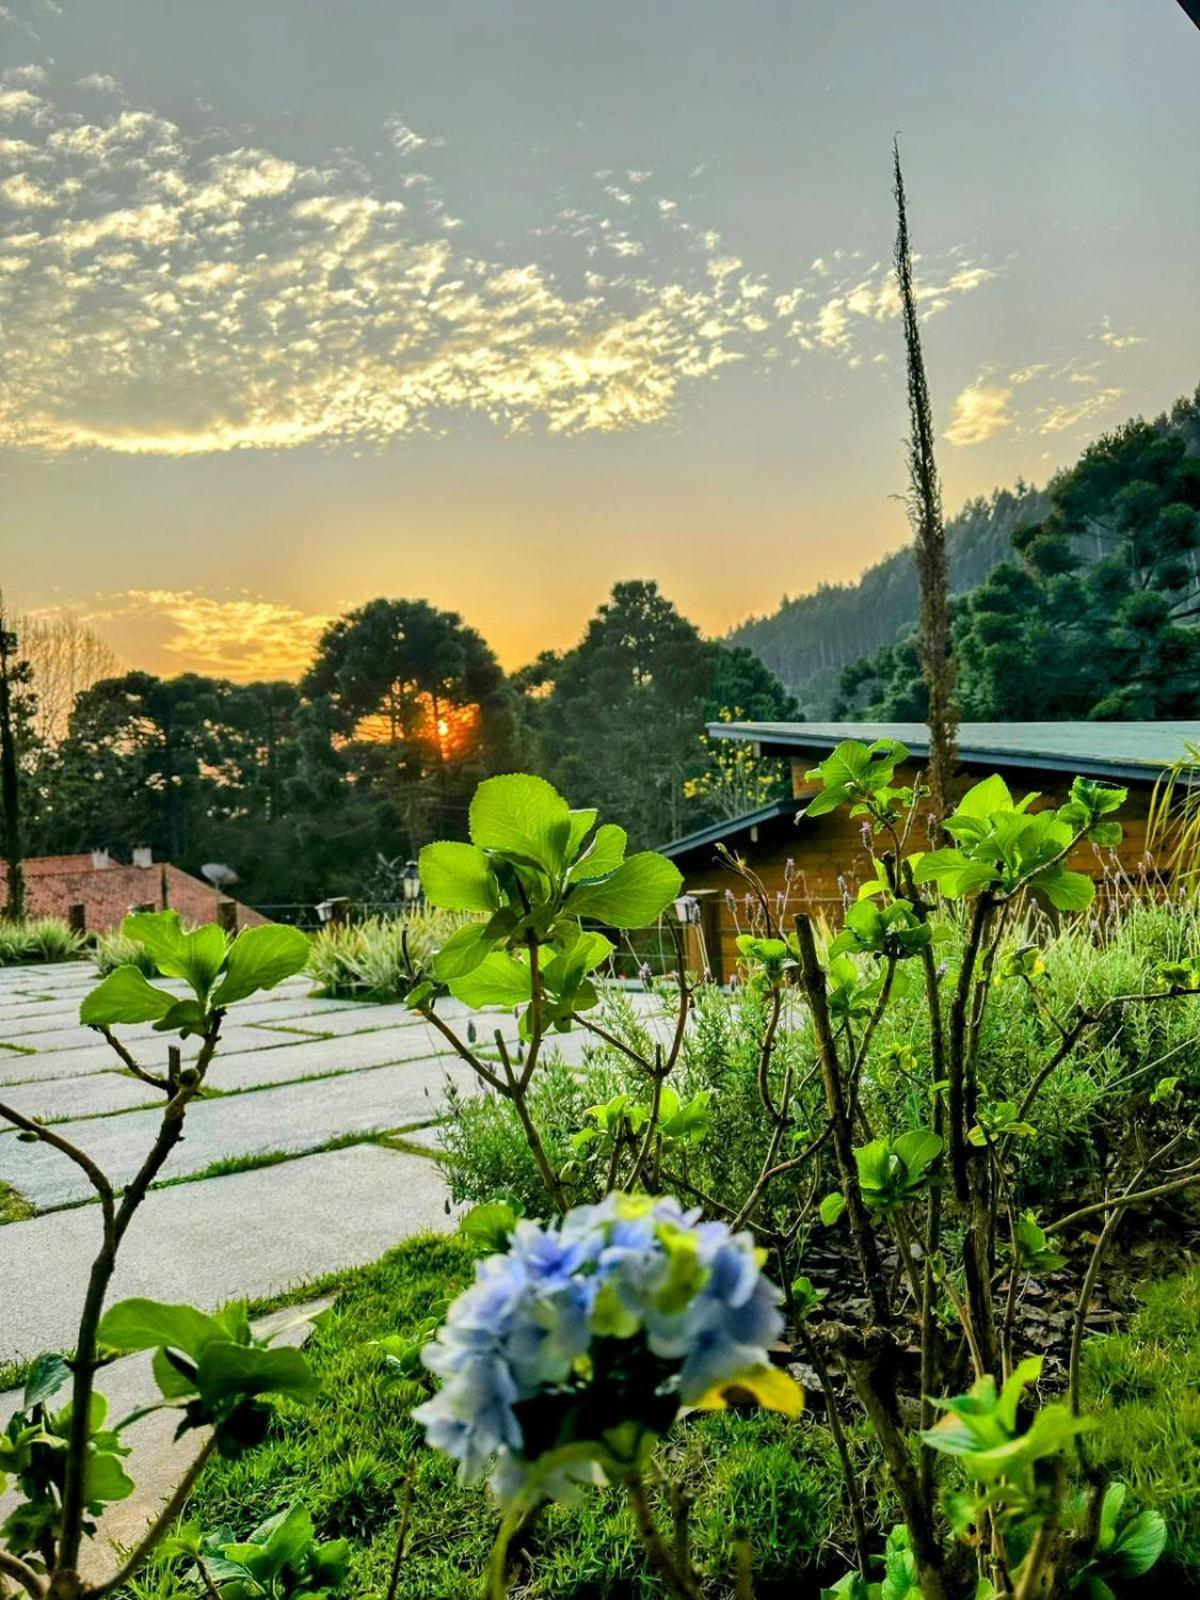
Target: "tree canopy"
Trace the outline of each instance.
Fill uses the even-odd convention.
[[[736,707],[747,718],[767,720],[795,717],[796,703],[766,666],[748,649],[727,647],[705,639],[651,581],[619,582],[589,624],[580,643],[561,657],[544,653],[519,676],[544,772],[576,804],[590,794],[593,803],[623,816],[636,843],[650,845],[666,841],[698,820],[697,806],[685,796],[685,784],[702,769],[707,758],[700,740],[704,725],[726,707]]]

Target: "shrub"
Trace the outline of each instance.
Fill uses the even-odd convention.
[[[101,975],[105,976],[123,966],[132,966],[146,977],[152,978],[158,973],[153,957],[144,945],[117,929],[97,936],[93,954],[96,966]]]
[[[54,917],[37,917],[17,922],[0,920],[0,967],[58,962],[81,958],[84,950],[85,936],[73,931],[65,920]]]
[[[832,938],[803,912],[786,927],[762,883],[730,856],[760,914],[738,941],[746,982],[732,1001],[678,979],[675,1023],[660,1036],[603,994],[595,978],[613,947],[589,922],[644,928],[679,889],[671,864],[651,854],[626,858],[624,831],[568,804],[545,782],[520,775],[485,781],[471,806],[471,842],[428,845],[419,865],[429,901],[486,914],[413,971],[408,1003],[438,1028],[505,1107],[464,1108],[446,1139],[465,1159],[460,1192],[497,1188],[543,1216],[619,1191],[679,1194],[738,1235],[749,1227],[784,1289],[793,1332],[825,1395],[853,1530],[854,1565],[835,1592],[867,1596],[881,1558],[891,1593],[1029,1600],[1139,1576],[1155,1563],[1166,1535],[1161,1517],[1091,1471],[1078,1501],[1069,1496],[1070,1466],[1094,1424],[1082,1411],[1079,1356],[1099,1275],[1126,1210],[1200,1181],[1189,1054],[1200,971],[1189,937],[1152,916],[1142,948],[1116,915],[1058,931],[1061,917],[1093,906],[1094,882],[1067,864],[1082,848],[1116,845],[1124,791],[1079,777],[1065,805],[1037,810],[994,775],[968,789],[943,825],[945,848],[911,849],[923,788],[896,783],[903,745],[846,741],[809,778],[822,780],[806,811],[815,817],[844,806],[863,821],[876,869]],[[870,1536],[879,1489],[865,1493],[837,1406],[834,1367],[870,1426],[903,1520],[877,1555]],[[1025,1296],[1066,1267],[1073,1272],[1065,1394],[1041,1355],[1029,1355]],[[541,1435],[542,1410],[495,1434],[529,1465],[531,1492],[553,1493],[538,1475],[592,1447],[593,1434]],[[508,1006],[518,1011],[522,1048],[488,1054],[471,1025],[435,1010],[445,997],[474,1008]],[[603,1044],[577,1082],[550,1083],[554,1031],[579,1027]],[[640,1536],[676,1600],[707,1593],[681,1560],[665,1560],[652,1517],[634,1502]],[[597,1423],[606,1476],[630,1488],[637,1473],[614,1396],[612,1437]],[[464,1442],[438,1411],[435,1442],[453,1454]],[[504,1593],[503,1528],[488,1593]],[[476,1330],[489,1350],[495,1327],[489,1317]],[[830,1311],[805,1324],[828,1295]]]
[[[405,943],[412,961],[424,962],[468,919],[457,913],[432,908],[415,910],[398,919],[370,918],[358,923],[325,927],[313,938],[308,970],[317,985],[317,993],[333,997],[368,1000],[399,1000],[410,988]]]

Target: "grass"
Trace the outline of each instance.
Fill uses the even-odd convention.
[[[359,923],[324,928],[313,938],[307,971],[314,980],[319,995],[368,1001],[401,1000],[410,988],[407,954],[417,965],[426,960],[456,929],[471,918],[459,913],[425,907],[395,919],[371,918]]]
[[[264,1447],[237,1462],[215,1461],[205,1472],[187,1514],[207,1526],[228,1522],[241,1532],[294,1500],[306,1503],[322,1536],[347,1535],[355,1544],[347,1596],[384,1593],[392,1555],[398,1492],[411,1463],[415,1490],[409,1553],[398,1591],[401,1600],[477,1600],[497,1518],[485,1489],[459,1485],[452,1464],[423,1447],[408,1412],[428,1393],[423,1380],[389,1385],[371,1340],[392,1332],[414,1335],[472,1275],[474,1256],[459,1239],[427,1236],[408,1241],[373,1266],[342,1275],[343,1291],[328,1321],[314,1336],[309,1351],[324,1382],[324,1395],[312,1409],[281,1412]],[[792,1425],[770,1415],[695,1417],[679,1429],[671,1467],[696,1496],[693,1525],[699,1558],[713,1572],[728,1571],[730,1529],[744,1519],[755,1531],[760,1600],[815,1594],[820,1562],[835,1576],[845,1565],[829,1545],[829,1530],[838,1524],[843,1492],[825,1431],[808,1419]],[[513,1588],[524,1600],[648,1600],[661,1592],[644,1574],[624,1504],[615,1494],[595,1491],[574,1508],[550,1508],[531,1536],[535,1559]]]
[[[1152,1580],[1163,1594],[1200,1593],[1200,1267],[1178,1277],[1154,1283],[1142,1290],[1142,1306],[1126,1331],[1089,1339],[1083,1349],[1085,1402],[1100,1409],[1100,1425],[1093,1441],[1093,1453],[1125,1481],[1140,1504],[1160,1509],[1168,1525],[1169,1543],[1163,1567],[1155,1569]],[[1191,1588],[1167,1588],[1171,1577]]]
[[[0,920],[0,967],[7,967],[50,963],[83,958],[87,937],[72,930],[65,920],[53,917],[33,917],[20,921]]]
[[[4,1180],[0,1178],[0,1225],[28,1219],[36,1214],[36,1208],[15,1189]]]

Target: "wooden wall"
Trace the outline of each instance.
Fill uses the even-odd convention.
[[[817,820],[794,822],[787,816],[759,826],[757,840],[745,834],[729,837],[728,845],[762,880],[773,900],[787,892],[786,916],[805,909],[839,922],[846,896],[852,897],[870,870],[869,848],[862,835],[862,818],[850,818],[845,808]],[[679,861],[687,891],[702,900],[706,941],[719,947],[719,976],[726,982],[737,968],[736,936],[748,928],[748,913],[744,903],[745,887],[709,846]],[[1095,878],[1102,893],[1119,879],[1139,886],[1151,879],[1146,860],[1146,831],[1152,783],[1130,786],[1127,802],[1118,816],[1126,832],[1114,863],[1113,852],[1098,853],[1091,845],[1077,850],[1068,865]],[[1017,799],[1032,790],[1041,793],[1034,810],[1062,804],[1068,797],[1071,775],[1006,769],[1003,776]],[[817,787],[804,783],[804,773],[812,764],[812,757],[793,760],[793,786],[798,810]],[[959,780],[960,793],[992,770],[982,764]],[[918,769],[915,763],[898,772],[900,782],[912,782]],[[737,904],[731,907],[725,891],[733,891]],[[924,841],[913,839],[913,849],[922,848]]]

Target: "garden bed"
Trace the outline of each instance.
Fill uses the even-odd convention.
[[[396,1334],[414,1340],[470,1277],[477,1254],[461,1239],[424,1237],[408,1241],[373,1266],[354,1272],[309,1348],[324,1391],[314,1408],[281,1412],[263,1449],[241,1461],[209,1466],[187,1511],[204,1528],[225,1524],[242,1533],[292,1502],[310,1507],[319,1537],[349,1537],[353,1549],[346,1595],[383,1594],[388,1586],[403,1482],[411,1468],[415,1482],[411,1529],[398,1600],[476,1600],[499,1517],[486,1489],[460,1486],[451,1462],[424,1447],[409,1412],[431,1392],[427,1380],[389,1382],[384,1357],[371,1342]],[[743,1524],[753,1529],[759,1600],[815,1600],[822,1584],[846,1569],[850,1545],[836,1457],[828,1430],[811,1413],[796,1422],[752,1413],[693,1416],[676,1432],[670,1466],[695,1497],[692,1524],[700,1567],[719,1572],[728,1567],[731,1528]],[[1182,1597],[1200,1592],[1200,1269],[1150,1286],[1126,1331],[1090,1339],[1085,1346],[1085,1391],[1100,1410],[1099,1454],[1113,1473],[1129,1482],[1140,1503],[1162,1511],[1170,1532],[1167,1552],[1152,1581],[1156,1593]],[[615,1491],[591,1493],[578,1508],[549,1507],[536,1527],[513,1594],[523,1600],[655,1600],[663,1590],[644,1569],[627,1509]],[[856,1434],[852,1442],[882,1529],[891,1518],[890,1501],[866,1437]],[[152,1593],[156,1579],[148,1572],[140,1590]]]

